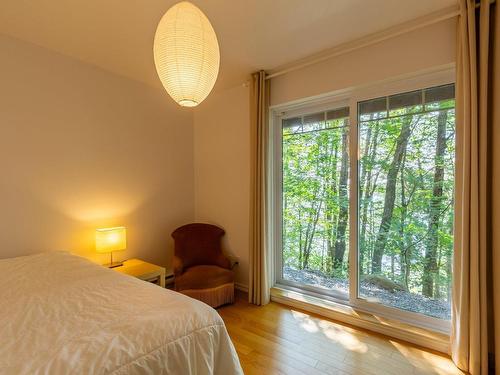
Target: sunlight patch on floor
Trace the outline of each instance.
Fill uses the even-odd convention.
[[[359,353],[366,353],[368,350],[368,346],[364,343],[359,341],[356,337],[349,333],[344,331],[338,332],[333,331],[335,330],[329,329],[324,329],[323,332],[327,338],[340,344],[347,349]]]
[[[432,370],[436,374],[462,374],[464,373],[453,365],[449,358],[444,357],[433,353],[411,348],[393,340],[389,341],[396,349],[398,353],[392,354],[397,356],[401,355],[410,363],[418,369],[416,373]]]
[[[299,324],[301,328],[310,333],[314,333],[319,331],[319,329],[316,323],[305,314],[299,312],[293,311],[292,310],[292,314],[294,318]]]
[[[368,350],[368,346],[359,340],[355,335],[340,327],[332,326],[330,322],[322,321],[318,323],[313,320],[309,315],[295,311],[291,311],[292,315],[302,329],[310,333],[321,332],[325,338],[326,338],[330,341],[341,345],[348,350],[359,353],[366,353]]]

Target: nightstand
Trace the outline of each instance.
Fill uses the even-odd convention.
[[[113,268],[115,271],[129,275],[138,278],[142,280],[151,282],[155,282],[159,285],[164,288],[165,286],[165,278],[166,272],[165,268],[143,261],[139,259],[130,259],[123,262],[123,266]]]

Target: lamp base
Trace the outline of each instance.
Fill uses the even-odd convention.
[[[113,268],[123,266],[123,262],[111,262],[113,263],[104,264],[105,267],[109,268]]]

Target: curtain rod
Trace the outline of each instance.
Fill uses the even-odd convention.
[[[439,22],[456,17],[461,13],[457,7],[453,6],[444,9],[399,25],[389,28],[362,38],[357,39],[353,41],[344,43],[321,53],[313,55],[308,57],[283,66],[274,70],[269,71],[266,80],[277,77],[296,70],[306,67],[355,50],[378,43],[386,40]]]

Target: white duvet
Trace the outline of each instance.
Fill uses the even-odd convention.
[[[238,358],[223,322],[217,312],[207,305],[180,294],[94,264],[87,260],[64,252],[50,252],[36,255],[0,260],[0,374],[181,374],[242,374]]]

